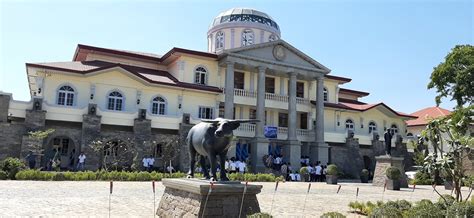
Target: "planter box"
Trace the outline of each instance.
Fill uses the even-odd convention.
[[[368,177],[360,177],[361,181],[361,183],[368,183],[369,179]]]
[[[388,179],[386,181],[388,191],[389,190],[400,190],[400,180],[394,180]]]
[[[338,179],[337,176],[333,175],[328,175],[327,174],[326,179],[327,184],[337,184]]]
[[[445,190],[453,190],[454,189],[453,182],[451,181],[444,181],[444,184]]]

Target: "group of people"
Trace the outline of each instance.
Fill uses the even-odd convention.
[[[50,171],[57,167],[60,167],[61,163],[61,159],[60,156],[56,154],[54,158],[50,158],[46,161],[45,166],[41,168],[41,170]],[[38,155],[30,151],[26,157],[25,158],[29,168],[32,169],[36,169],[37,157]],[[84,170],[85,162],[86,158],[87,158],[83,151],[82,151],[78,157],[77,164],[75,168],[78,171],[82,171]],[[74,157],[75,156],[71,155],[69,163],[70,167],[67,168],[70,169],[74,170]]]
[[[226,172],[231,173],[245,173],[247,170],[247,166],[245,161],[241,161],[240,159],[235,160],[237,159],[234,157],[230,158],[232,159],[227,159],[225,162],[225,168]]]
[[[307,166],[306,167],[310,176],[310,178],[309,178],[311,182],[322,182],[326,180],[327,168],[327,166],[325,165],[320,165],[322,164],[318,161],[317,160],[316,164],[310,164]]]
[[[143,159],[142,160],[144,170],[150,172],[153,170],[154,170],[154,165],[155,159],[150,155],[145,155]]]

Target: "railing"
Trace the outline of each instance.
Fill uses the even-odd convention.
[[[234,95],[239,96],[247,97],[256,98],[256,92],[242,89],[234,89]]]
[[[289,98],[288,96],[273,94],[275,93],[265,93],[265,99],[271,100],[284,102],[288,102],[288,98]]]
[[[237,130],[237,131],[248,132],[255,132],[256,125],[255,124],[245,123],[241,123],[238,129]]]
[[[297,97],[296,100],[297,104],[309,104],[310,103],[309,99],[305,98]]]
[[[312,131],[307,129],[297,129],[297,136],[310,137],[312,135]]]
[[[286,127],[278,127],[278,135],[287,135],[288,133],[288,128]]]

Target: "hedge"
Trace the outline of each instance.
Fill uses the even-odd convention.
[[[154,172],[143,172],[109,171],[99,171],[69,172],[53,172],[33,170],[22,170],[16,174],[16,180],[30,180],[53,181],[107,181],[111,180],[116,181],[160,181],[164,178],[182,178],[186,177],[186,174],[181,172],[171,173],[173,174]],[[282,181],[284,177],[278,177],[272,174],[249,174],[251,173],[240,174],[234,173],[236,174],[228,174],[229,179],[233,181],[267,182]],[[195,178],[202,178],[202,174],[196,174]]]

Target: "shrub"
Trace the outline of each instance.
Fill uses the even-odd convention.
[[[397,208],[401,210],[401,211],[405,211],[410,209],[412,206],[413,205],[409,202],[405,200],[398,200],[396,201],[397,207]]]
[[[363,203],[356,201],[354,202],[350,202],[348,206],[355,211],[361,213],[363,213],[365,207],[364,203]]]
[[[301,167],[299,171],[299,172],[301,175],[305,175],[309,174],[308,168],[306,167]]]
[[[248,215],[247,218],[272,218],[273,216],[267,213],[254,213],[256,214]]]
[[[474,214],[474,204],[473,204],[470,202],[456,202],[452,204],[452,205],[448,207],[446,211],[446,215],[449,217],[472,217]]]
[[[425,199],[426,200],[421,200],[420,202],[416,203],[416,205],[408,210],[405,214],[408,217],[444,217],[444,213],[442,209],[437,206],[430,201]]]
[[[383,204],[382,206],[376,207],[370,215],[370,217],[402,217],[402,211],[396,207],[392,205],[388,204]]]
[[[338,174],[338,169],[336,165],[334,164],[330,164],[327,168],[327,175],[332,175],[334,176]]]
[[[8,175],[7,172],[6,172],[2,170],[0,170],[0,180],[4,180],[8,179]]]
[[[7,172],[9,178],[11,179],[15,179],[15,175],[21,170],[26,168],[25,164],[19,159],[17,158],[8,157],[0,163],[1,170]]]
[[[386,170],[386,176],[391,180],[399,180],[401,175],[401,173],[399,169],[395,167],[388,167]]]
[[[419,185],[431,185],[435,182],[434,181],[431,177],[431,175],[425,172],[417,172],[415,175],[415,179],[412,181],[410,181],[414,184]]]
[[[338,212],[328,212],[324,213],[321,217],[322,218],[346,218],[346,216]]]
[[[65,181],[66,179],[65,175],[62,173],[56,173],[52,178],[53,181]]]
[[[369,175],[369,171],[367,169],[363,169],[361,172],[361,177],[366,177],[366,179]]]
[[[442,197],[439,197],[437,202],[436,205],[442,209],[445,210],[456,201],[454,197],[448,194],[443,194]]]

